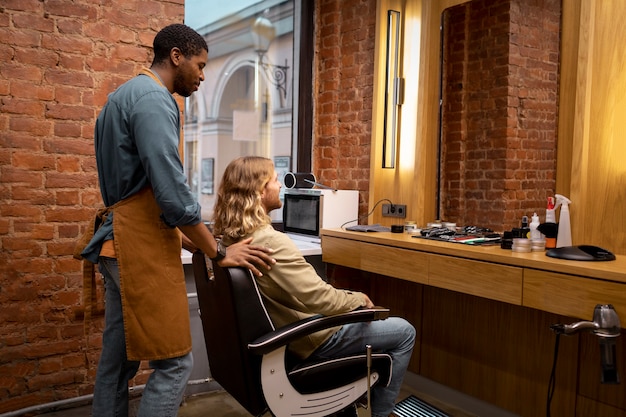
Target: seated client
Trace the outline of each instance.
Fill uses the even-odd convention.
[[[272,160],[261,157],[242,157],[231,162],[225,170],[218,192],[214,215],[214,234],[222,236],[222,242],[226,246],[252,236],[254,244],[270,248],[276,261],[270,270],[263,271],[263,276],[256,278],[271,318],[278,327],[318,314],[329,315],[343,313],[362,307],[372,308],[374,304],[367,295],[359,292],[337,289],[318,276],[315,270],[304,258],[299,250],[288,236],[272,227],[269,212],[282,206],[279,194],[281,187]],[[415,329],[410,323],[400,317],[390,317],[385,320],[362,323],[353,323],[331,329],[321,331],[292,343],[288,349],[299,358],[330,358],[350,354],[362,354],[368,344],[372,346],[372,350],[389,354],[393,359],[392,378],[389,386],[374,386],[371,392],[372,416],[385,417],[391,413],[410,359],[415,339]]]

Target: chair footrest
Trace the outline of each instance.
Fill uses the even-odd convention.
[[[288,376],[294,388],[302,394],[312,393],[336,388],[353,382],[367,376],[367,358],[365,354],[359,355],[321,361],[314,361],[302,363],[289,371]],[[371,373],[376,372],[379,376],[379,383],[387,386],[391,377],[391,367],[392,361],[390,356],[386,354],[376,353],[372,355]]]

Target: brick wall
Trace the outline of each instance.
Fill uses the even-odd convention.
[[[554,194],[558,100],[558,78],[560,14],[560,2],[556,0],[533,2],[521,0],[476,0],[453,8],[446,18],[445,83],[442,152],[441,216],[443,220],[454,221],[458,224],[486,226],[498,231],[519,227],[522,215],[530,216],[536,211],[542,218],[545,214],[546,197]]]
[[[366,214],[369,190],[369,174],[371,139],[376,6],[376,0],[318,0],[316,7],[316,38],[314,86],[313,170],[320,182],[341,189],[358,189],[360,193],[360,215]]]
[[[85,0],[3,0],[0,4],[0,306],[0,413],[33,405],[92,393],[96,365],[101,339],[102,317],[94,319],[89,343],[85,342],[81,312],[82,281],[79,262],[71,257],[75,241],[96,207],[101,204],[93,155],[93,132],[94,120],[108,93],[151,61],[150,49],[155,32],[167,24],[184,21],[184,0],[115,0],[100,2]]]

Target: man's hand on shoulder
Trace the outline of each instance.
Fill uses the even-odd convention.
[[[226,253],[226,257],[217,263],[223,267],[239,266],[249,268],[256,276],[263,276],[261,269],[269,270],[276,262],[270,255],[273,253],[272,249],[251,244],[253,238],[249,238],[228,246]]]

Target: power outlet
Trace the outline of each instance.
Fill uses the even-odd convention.
[[[396,204],[382,204],[382,213],[383,217],[389,217],[406,218],[406,205]]]

